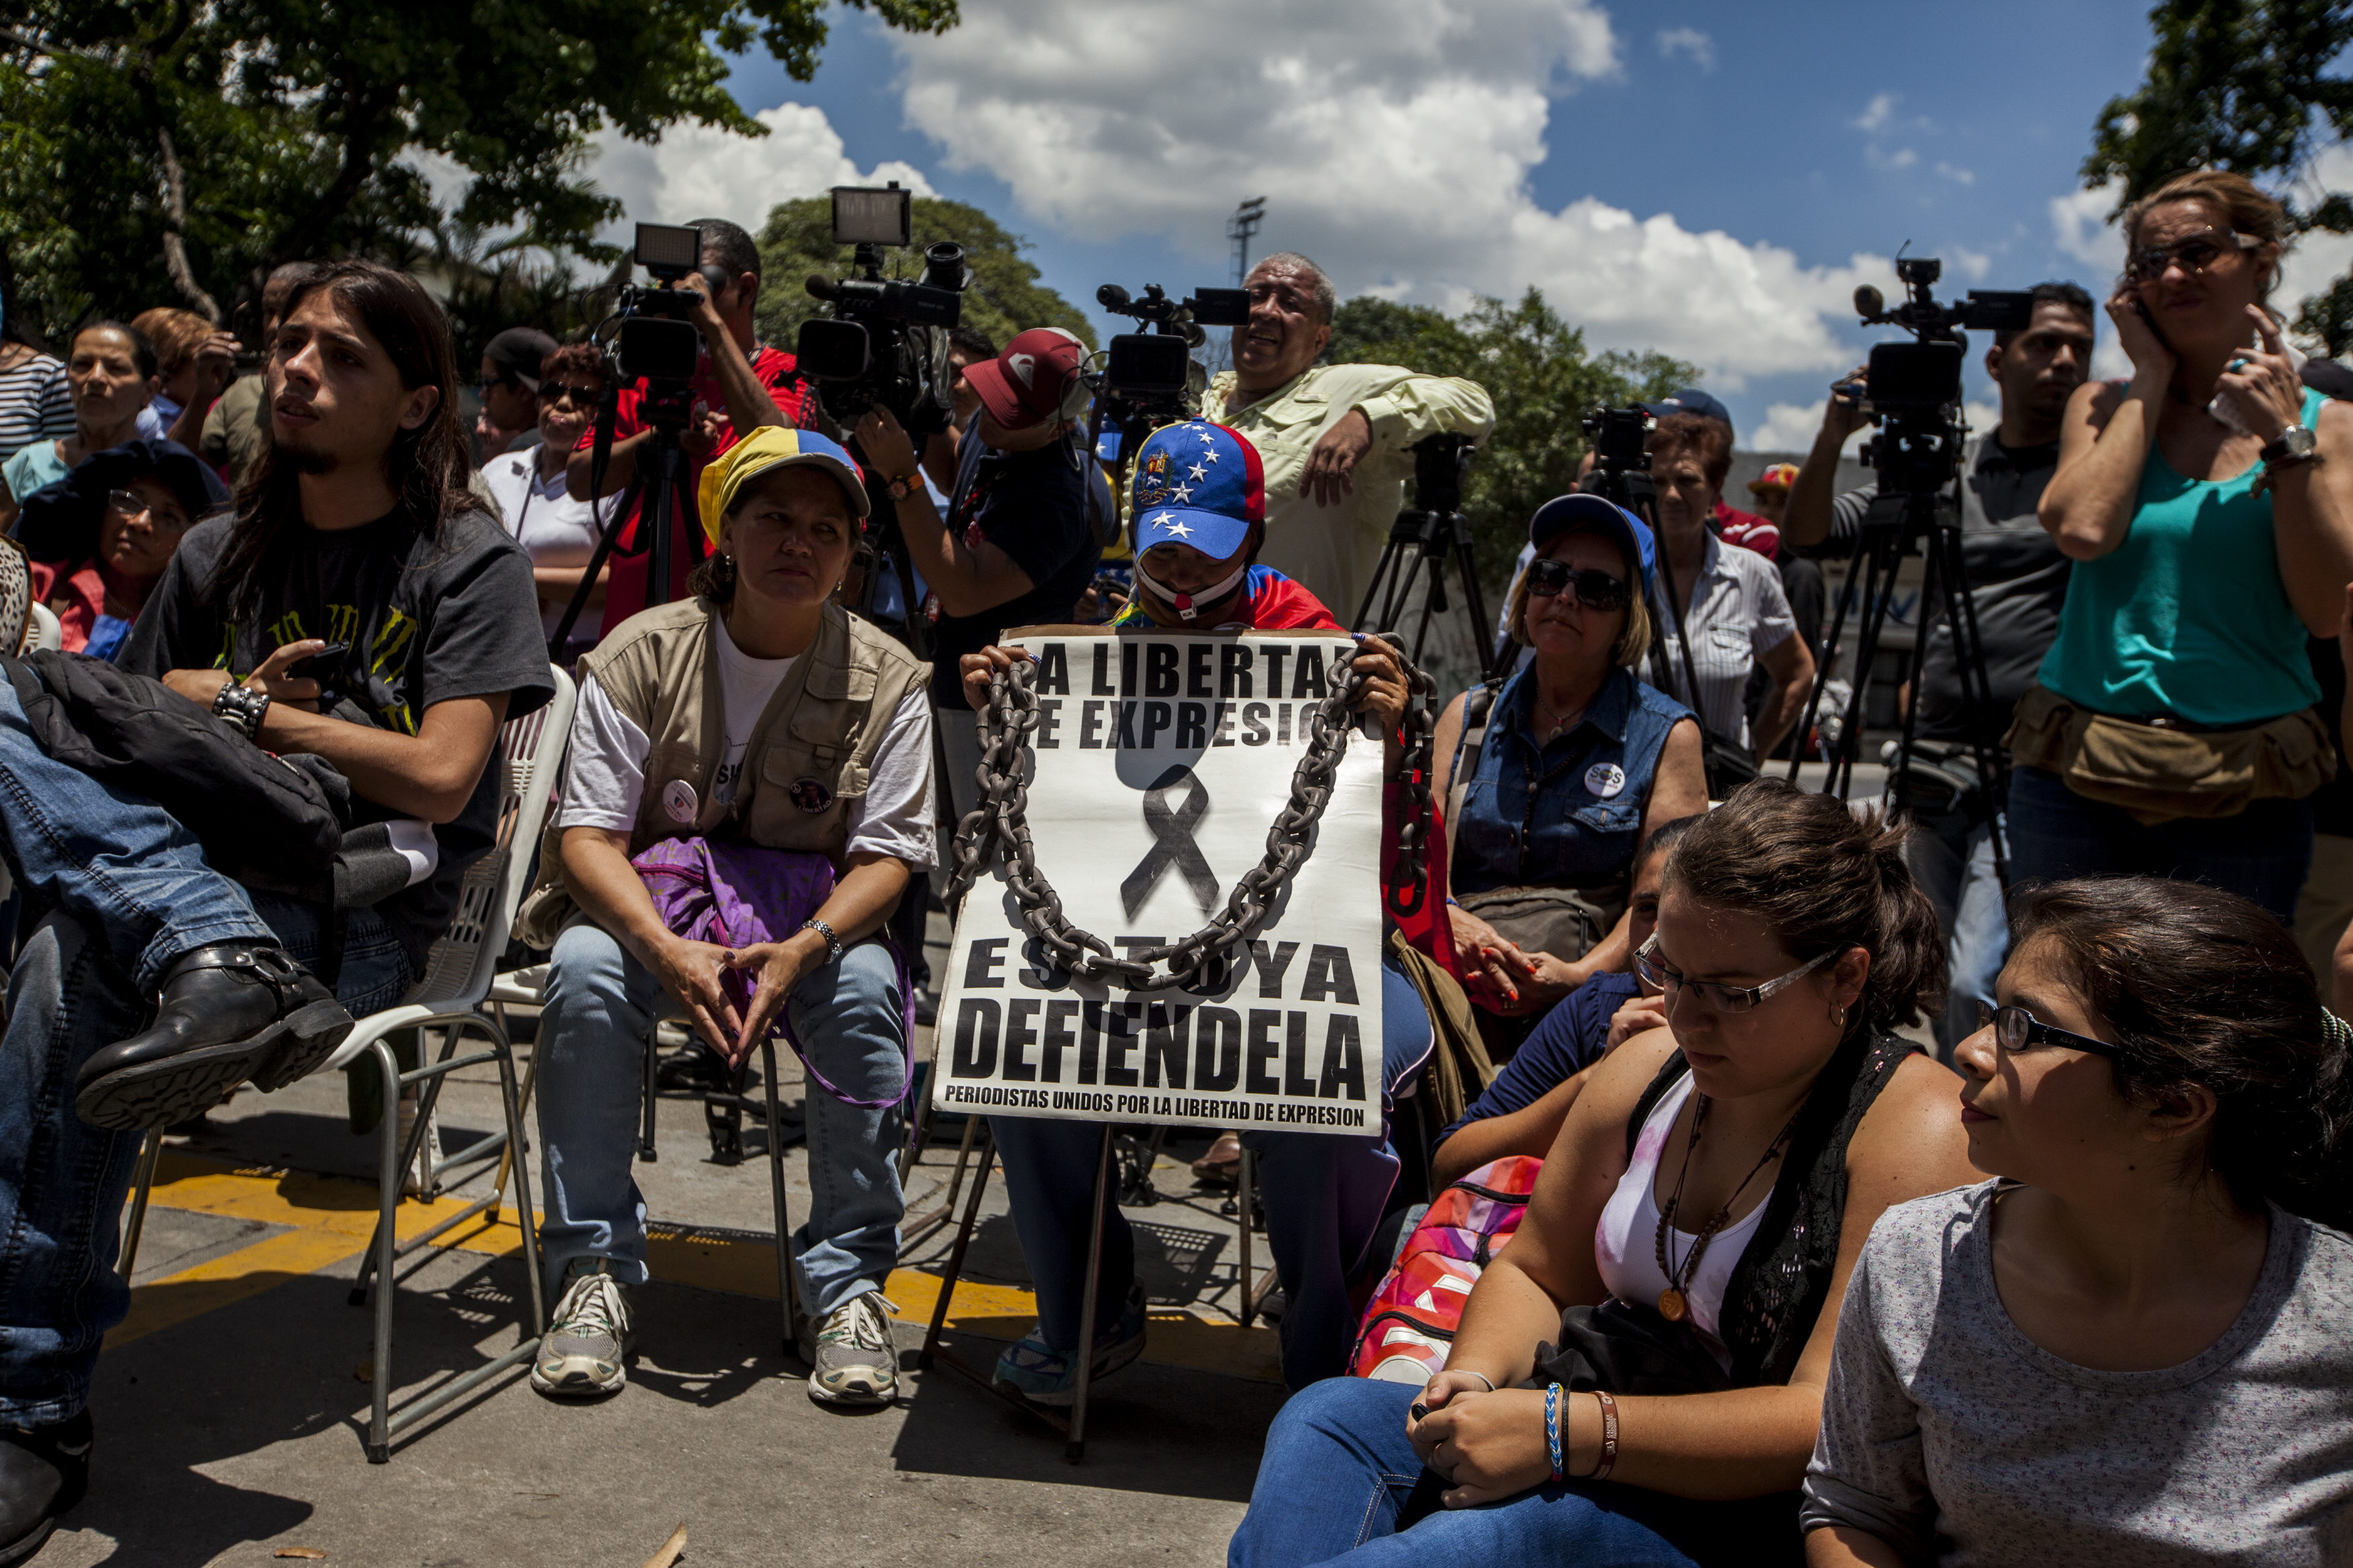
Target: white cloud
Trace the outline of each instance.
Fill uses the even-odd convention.
[[[1884,171],[1899,171],[1912,166],[1917,163],[1917,152],[1910,147],[1900,148],[1891,153],[1883,152],[1875,144],[1867,148],[1864,155],[1873,167]]]
[[[788,102],[759,111],[754,117],[769,130],[765,137],[749,138],[691,121],[672,126],[657,144],[628,141],[608,128],[594,139],[588,174],[601,192],[619,197],[626,205],[626,221],[683,222],[704,216],[728,218],[756,233],[776,203],[820,194],[834,184],[898,182],[923,195],[933,192],[921,172],[904,163],[888,162],[862,171],[845,153],[844,143],[821,109]]]
[[[1964,401],[1964,411],[1967,427],[1973,436],[1990,432],[2000,425],[2000,416],[1998,405],[1976,401]]]
[[[1935,166],[1936,172],[1944,178],[1963,185],[1973,185],[1977,177],[1972,170],[1940,161]]]
[[[1987,253],[1973,251],[1962,247],[1956,245],[1949,248],[1958,270],[1971,282],[1983,282],[1990,269],[1990,256]]]
[[[1869,133],[1875,133],[1891,122],[1897,98],[1893,93],[1880,92],[1872,99],[1862,115],[1852,122],[1854,128]]]
[[[1473,291],[1512,295],[1533,284],[1602,346],[1655,347],[1704,364],[1718,389],[1738,391],[1748,375],[1851,363],[1832,331],[1855,281],[1884,278],[1884,263],[1807,268],[1788,250],[1683,227],[1669,212],[1642,216],[1587,197],[1553,211],[1532,199],[1527,177],[1553,152],[1575,160],[1599,149],[1547,146],[1550,99],[1620,70],[1620,44],[1594,0],[1360,0],[1347,6],[1266,5],[1263,0],[1134,0],[1114,9],[1086,0],[965,0],[961,26],[944,36],[891,36],[902,64],[907,118],[940,142],[954,167],[984,169],[1008,184],[1027,219],[1091,241],[1154,234],[1200,263],[1220,257],[1223,221],[1240,197],[1269,197],[1261,248],[1297,248],[1324,260],[1344,295],[1371,290],[1453,307]]]
[[[2054,245],[2063,252],[2109,276],[2122,268],[2122,246],[2109,216],[2117,205],[2119,186],[2112,181],[2098,187],[2080,189],[2049,199],[2048,207]]]
[[[1671,59],[1678,54],[1685,55],[1704,72],[1713,72],[1716,63],[1715,50],[1711,35],[1685,26],[1671,29],[1662,29],[1656,35],[1656,43],[1661,58]]]
[[[1823,415],[1822,404],[1776,403],[1769,406],[1764,422],[1752,432],[1742,432],[1742,449],[1764,452],[1809,452],[1821,426]],[[1845,450],[1852,453],[1862,438],[1861,432],[1848,441]]]

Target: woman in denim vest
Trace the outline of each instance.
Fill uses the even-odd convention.
[[[1699,725],[1686,708],[1641,682],[1633,673],[1652,635],[1643,600],[1656,572],[1652,533],[1634,516],[1599,496],[1574,494],[1546,502],[1529,522],[1535,556],[1514,587],[1507,620],[1514,642],[1532,647],[1535,658],[1495,695],[1483,726],[1464,718],[1472,692],[1452,702],[1439,724],[1437,794],[1445,800],[1458,776],[1465,784],[1454,814],[1449,886],[1453,938],[1472,997],[1488,1013],[1514,1022],[1491,1032],[1491,1045],[1514,1044],[1535,1020],[1595,974],[1629,966],[1625,902],[1632,862],[1653,826],[1707,809]],[[1524,887],[1573,890],[1584,909],[1586,931],[1576,952],[1525,951],[1476,913],[1477,895]]]

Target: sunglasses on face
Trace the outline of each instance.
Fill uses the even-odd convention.
[[[576,406],[586,407],[594,405],[601,396],[601,388],[584,385],[573,385],[543,381],[537,391],[537,396],[543,402],[552,404],[559,403],[568,396]]]
[[[1596,569],[1576,570],[1560,559],[1546,557],[1532,562],[1525,573],[1530,596],[1552,596],[1572,588],[1579,604],[1600,612],[1624,609],[1629,602],[1629,585],[1623,579]]]
[[[2014,1054],[2046,1046],[2056,1046],[2113,1058],[2120,1053],[2116,1046],[2040,1022],[2025,1008],[2018,1005],[1990,1006],[1981,1002],[1978,1004],[1978,1027],[1992,1026],[1997,1044],[2004,1052]]]
[[[2128,278],[2139,283],[2155,282],[2171,267],[2178,265],[2187,276],[2198,277],[2227,253],[2255,248],[2262,241],[2234,233],[2221,234],[2210,230],[2203,234],[2189,236],[2168,245],[2152,245],[2137,247],[2128,254],[2126,271]]]
[[[1639,977],[1662,993],[1684,992],[1715,1012],[1745,1013],[1847,951],[1843,948],[1833,948],[1796,969],[1757,986],[1741,986],[1720,983],[1694,981],[1666,964],[1659,955],[1655,934],[1634,952],[1634,965]]]
[[[190,526],[186,518],[176,507],[158,506],[143,500],[129,489],[116,489],[108,491],[107,500],[109,506],[125,518],[136,518],[144,514],[155,527],[181,531]]]

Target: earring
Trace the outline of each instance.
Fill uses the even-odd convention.
[[[735,580],[737,570],[736,565],[732,555],[721,554],[718,559],[713,574],[722,584],[731,584]]]

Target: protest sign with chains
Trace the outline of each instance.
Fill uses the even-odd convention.
[[[938,1104],[961,1110],[1219,1126],[1261,1125],[1359,1133],[1378,1129],[1383,742],[1352,731],[1356,643],[1335,633],[1105,633],[1091,628],[1008,637],[1033,658],[997,675],[981,721],[983,802],[959,826],[949,902],[963,897],[940,1009]],[[1430,721],[1429,679],[1409,668],[1392,900],[1406,908],[1421,895]]]

